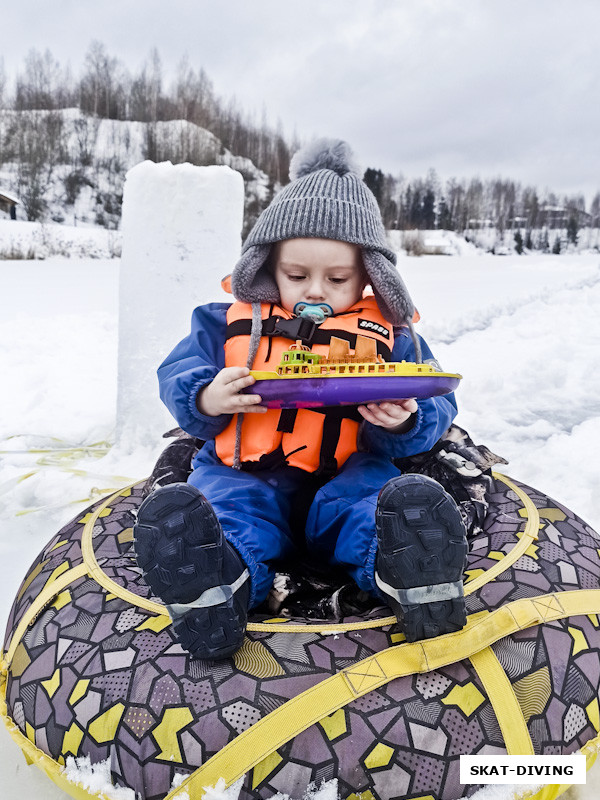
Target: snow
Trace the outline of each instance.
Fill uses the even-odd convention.
[[[185,164],[143,162],[129,171],[125,185],[123,213],[123,255],[121,261],[119,293],[119,336],[117,418],[117,441],[131,449],[143,440],[158,439],[163,431],[171,426],[168,413],[158,397],[155,369],[177,342],[189,332],[189,314],[181,311],[189,308],[189,299],[201,295],[209,300],[228,300],[219,283],[238,258],[241,244],[240,232],[243,220],[244,186],[241,174],[227,166],[198,167]]]
[[[515,784],[497,784],[495,785],[489,785],[481,789],[472,796],[470,800],[508,800],[514,797],[519,791],[523,791],[523,785]],[[540,789],[542,785],[530,785],[525,788],[533,794]]]
[[[332,779],[329,781],[324,781],[318,786],[310,784],[301,800],[338,800],[339,796],[337,789],[337,779]],[[292,800],[288,794],[277,793],[271,800]]]
[[[118,231],[101,228],[91,228],[4,219],[0,219],[0,259],[46,259],[56,256],[67,258],[99,258],[103,259],[119,257],[121,253],[121,235]]]
[[[70,781],[90,792],[98,795],[101,800],[136,800],[134,790],[121,787],[114,787],[111,781],[110,768],[110,759],[95,764],[91,764],[89,756],[79,758],[67,757],[64,773]]]
[[[443,255],[482,255],[482,251],[473,244],[468,242],[461,236],[453,231],[443,230],[413,230],[405,231],[393,230],[387,232],[388,240],[393,250],[400,252],[418,249],[418,254],[425,253],[436,256]]]
[[[241,778],[228,789],[225,788],[225,783],[224,779],[220,779],[214,787],[203,787],[205,790],[203,800],[237,800],[244,778]],[[184,795],[181,800],[189,800]],[[175,800],[180,800],[178,796]]]
[[[600,529],[600,461],[597,456],[600,445],[600,255],[531,256],[526,258],[466,254],[453,257],[399,257],[399,266],[423,318],[418,327],[445,368],[465,375],[457,394],[461,411],[457,421],[476,439],[510,460],[505,472],[542,490],[576,510],[587,522]],[[0,261],[0,369],[4,390],[0,396],[0,556],[0,582],[5,617],[30,563],[56,530],[94,498],[147,475],[165,440],[151,436],[131,448],[110,445],[115,442],[119,260],[53,257],[43,261]],[[5,800],[31,796],[62,800],[67,797],[35,768],[29,770],[4,731],[0,731],[0,770]],[[182,300],[176,323],[185,327],[194,306],[209,299],[217,269],[208,280],[201,266],[203,279]],[[600,783],[597,771],[572,797],[590,800]],[[332,782],[315,790],[310,800],[335,800],[338,791]],[[147,353],[148,364],[163,354]],[[226,797],[215,788],[214,800]],[[504,800],[506,793],[492,795]]]
[[[464,376],[458,392],[460,407],[458,422],[479,440],[510,461],[503,471],[530,483],[569,506],[596,528],[600,527],[600,495],[595,491],[599,476],[597,452],[600,441],[600,374],[598,356],[600,341],[600,256],[501,258],[490,256],[459,259],[459,278],[454,259],[402,258],[399,264],[422,316],[420,329],[443,366]],[[439,286],[448,285],[448,291],[440,291]]]

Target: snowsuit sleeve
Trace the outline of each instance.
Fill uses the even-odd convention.
[[[228,413],[214,417],[201,414],[196,406],[196,398],[199,391],[214,379],[218,372],[225,367],[224,343],[225,343],[227,303],[211,303],[195,309],[192,315],[190,334],[177,345],[158,368],[158,378],[161,398],[181,428],[188,433],[205,441],[213,438],[225,428],[231,417]]]
[[[372,453],[392,458],[403,458],[430,450],[449,427],[457,412],[456,400],[453,393],[443,396],[418,400],[418,410],[412,428],[405,433],[395,434],[365,421],[362,426],[361,439],[362,447]],[[415,361],[415,354],[413,342],[407,330],[403,328],[395,331],[395,338],[391,361]],[[426,342],[420,337],[423,360],[432,359],[433,355]]]

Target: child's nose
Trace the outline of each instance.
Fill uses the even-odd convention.
[[[321,281],[312,281],[308,288],[307,299],[314,299],[319,300],[324,298],[323,290],[323,285]]]

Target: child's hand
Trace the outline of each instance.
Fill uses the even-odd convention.
[[[242,389],[255,383],[255,378],[250,376],[248,367],[225,367],[215,377],[198,395],[196,399],[196,404],[199,412],[209,416],[217,416],[224,413],[228,414],[243,413],[265,413],[267,408],[256,405],[261,402],[261,397],[255,394],[239,394]]]
[[[376,426],[382,427],[391,432],[401,433],[409,429],[408,421],[412,415],[417,412],[418,408],[417,401],[413,398],[393,401],[386,401],[379,404],[375,403],[370,403],[367,405],[359,405],[358,410],[365,420]]]

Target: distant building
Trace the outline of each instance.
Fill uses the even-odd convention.
[[[15,196],[1,189],[0,190],[0,212],[4,212],[9,215],[11,219],[16,220],[16,207],[21,201]]]
[[[579,227],[586,227],[592,224],[592,218],[590,214],[581,209],[575,208],[568,208],[560,206],[553,206],[546,203],[542,203],[539,209],[537,226],[544,225],[551,229],[566,228],[570,218],[575,217]]]
[[[475,218],[468,219],[468,227],[472,229],[486,229],[494,227],[494,223],[492,219],[488,218],[479,219]]]

